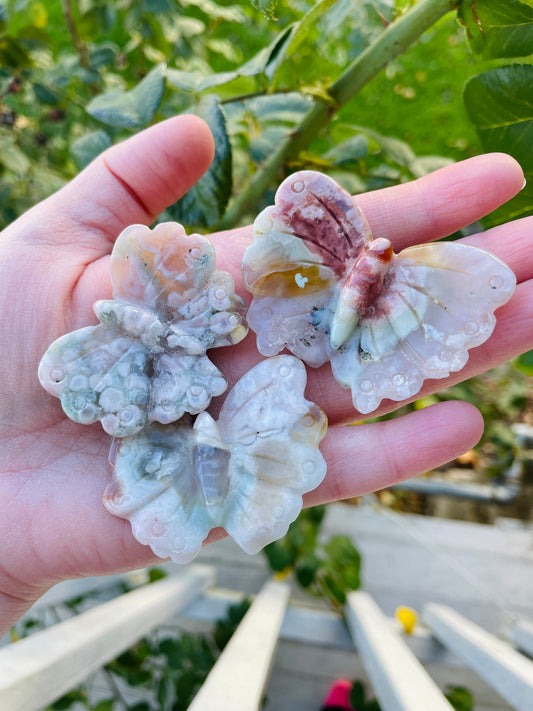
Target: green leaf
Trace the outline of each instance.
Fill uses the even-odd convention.
[[[14,139],[11,135],[0,135],[0,163],[10,170],[20,175],[26,174],[30,168],[30,161],[22,150],[15,144]]]
[[[522,57],[533,53],[533,2],[529,0],[472,0],[462,3],[459,12],[459,17],[465,26],[471,47],[474,52],[488,58],[511,57]]]
[[[226,22],[243,23],[247,22],[248,18],[241,7],[238,5],[230,5],[226,6],[222,4],[217,3],[212,0],[182,0],[181,4],[185,6],[194,6],[198,8],[208,16],[211,21],[216,20],[222,20]]]
[[[64,711],[72,706],[78,702],[83,702],[87,699],[86,693],[80,689],[76,689],[69,692],[53,703],[49,708],[55,711]]]
[[[70,151],[79,170],[83,169],[86,166],[103,151],[110,147],[112,142],[110,137],[104,130],[100,130],[88,133],[75,140],[70,147]]]
[[[157,692],[157,698],[160,709],[164,710],[166,707],[167,701],[170,695],[169,692],[169,682],[166,677],[162,677],[159,681]]]
[[[158,581],[167,577],[167,572],[159,567],[154,567],[149,569],[149,583],[153,583]]]
[[[286,53],[287,57],[294,55],[298,50],[307,37],[310,29],[317,20],[324,15],[324,13],[338,0],[319,0],[304,16],[297,25],[287,46]]]
[[[477,130],[484,149],[489,152],[500,151],[510,154],[521,164],[528,182],[526,187],[519,195],[490,216],[487,224],[496,224],[506,220],[533,214],[533,66],[528,64],[515,64],[490,70],[474,77],[467,84],[464,91],[464,99],[467,110]]]
[[[323,579],[323,581],[331,598],[332,601],[340,604],[344,605],[346,598],[346,593],[345,589],[339,582],[334,575],[326,574]]]
[[[266,18],[271,19],[275,19],[276,11],[279,1],[280,0],[252,0],[252,5],[263,14]]]
[[[35,82],[33,86],[33,91],[37,99],[41,102],[50,105],[55,105],[59,102],[60,98],[59,94],[49,87],[39,82]]]
[[[263,73],[270,78],[283,58],[285,49],[293,29],[290,25],[281,32],[272,43],[262,49],[249,60],[234,70],[210,74],[206,76],[200,72],[183,71],[171,68],[167,69],[167,77],[170,83],[186,91],[201,92],[211,88],[225,85],[240,77],[249,76],[255,76]]]
[[[446,691],[445,696],[456,711],[473,711],[474,707],[474,699],[472,693],[467,689],[463,687],[449,687]]]
[[[524,373],[529,376],[533,376],[533,349],[519,356],[514,362],[515,367],[520,371]]]
[[[279,542],[277,541],[267,545],[263,550],[264,553],[272,570],[276,572],[282,572],[293,564],[292,558],[286,548]]]
[[[167,659],[168,666],[173,669],[180,669],[183,665],[183,658],[184,658],[179,640],[168,638],[161,641],[159,645],[159,653],[164,655]]]
[[[362,709],[365,705],[365,688],[363,682],[359,680],[353,681],[352,688],[350,694],[350,702],[352,706],[356,709]]]
[[[98,702],[91,711],[113,711],[114,703],[115,699],[109,699]]]
[[[416,160],[416,155],[410,146],[405,142],[391,136],[385,136],[367,127],[358,127],[359,130],[378,144],[386,155],[394,162],[401,166],[409,168],[412,162]]]
[[[331,160],[334,165],[343,165],[357,163],[366,157],[368,152],[368,140],[366,136],[359,133],[341,142],[325,153],[323,157],[327,160]]]
[[[526,172],[533,173],[533,153],[531,149],[533,138],[533,65],[514,64],[490,70],[474,77],[467,83],[464,93],[464,101],[469,114],[477,129],[486,150],[502,150],[510,153],[519,161]]]
[[[348,537],[344,536],[334,536],[325,544],[324,549],[328,556],[326,566],[339,576],[340,582],[345,589],[352,590],[358,589],[361,583],[360,579],[361,561],[361,557],[359,552]]]
[[[217,97],[210,95],[200,102],[197,112],[208,124],[214,137],[215,147],[215,156],[209,169],[193,188],[188,191],[184,197],[172,206],[168,211],[174,219],[183,224],[189,226],[208,228],[213,226],[220,220],[224,213],[231,194],[232,186],[232,152],[226,126],[226,119]]]
[[[321,562],[314,552],[310,552],[302,556],[295,567],[295,573],[298,583],[305,588],[309,587],[314,581],[318,570],[321,564]]]
[[[102,122],[112,126],[129,128],[148,125],[153,118],[161,102],[165,86],[166,66],[162,64],[156,67],[133,89],[129,91],[113,91],[101,94],[90,101],[86,108],[87,112],[92,116]]]

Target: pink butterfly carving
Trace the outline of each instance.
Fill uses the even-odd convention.
[[[495,325],[494,311],[511,297],[516,281],[512,270],[487,251],[453,242],[444,242],[409,247],[396,256],[388,239],[372,237],[369,225],[352,197],[333,180],[317,172],[301,171],[284,180],[276,193],[275,204],[265,209],[254,222],[254,242],[245,252],[242,267],[244,282],[254,297],[248,312],[248,325],[257,333],[257,346],[262,355],[271,356],[286,348],[314,368],[330,361],[334,377],[343,387],[351,389],[354,407],[364,414],[373,411],[384,398],[399,401],[415,396],[426,378],[443,378],[463,367],[468,359],[468,349],[482,344],[491,334]]]

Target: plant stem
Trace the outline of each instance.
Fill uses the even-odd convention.
[[[73,43],[80,60],[81,66],[85,68],[89,66],[87,51],[87,48],[85,44],[81,39],[78,32],[75,21],[72,8],[71,0],[62,0],[62,7],[63,15]]]
[[[233,226],[246,214],[253,209],[264,192],[278,176],[281,167],[308,145],[324,126],[328,124],[336,112],[353,97],[393,59],[404,52],[428,29],[444,15],[458,6],[460,0],[421,0],[412,9],[389,25],[374,42],[361,52],[334,83],[329,87],[330,103],[315,99],[302,121],[255,173],[246,187],[234,201],[221,221],[219,227],[223,230]]]

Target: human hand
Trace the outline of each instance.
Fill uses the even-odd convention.
[[[0,357],[5,373],[0,396],[0,439],[3,453],[0,471],[0,632],[8,626],[50,586],[66,578],[110,573],[155,563],[151,550],[132,539],[129,523],[108,514],[100,498],[108,480],[107,461],[110,439],[97,424],[87,428],[66,419],[57,400],[42,390],[36,376],[39,360],[50,343],[61,334],[95,322],[92,302],[111,296],[108,266],[113,241],[128,223],[152,223],[157,215],[190,188],[207,168],[213,153],[212,139],[204,123],[193,117],[182,116],[166,121],[107,151],[65,188],[24,215],[3,232],[0,243],[0,310],[3,336]],[[306,496],[306,505],[346,498],[381,488],[437,466],[470,448],[481,435],[482,421],[478,411],[467,403],[445,402],[385,423],[343,427],[345,423],[357,419],[348,393],[337,386],[328,367],[309,371],[306,397],[320,405],[328,414],[330,429],[320,448],[328,463],[328,474],[322,485]],[[521,168],[506,155],[483,156],[446,168],[415,182],[357,197],[376,235],[390,238],[397,251],[408,245],[441,237],[476,220],[513,196],[523,186]],[[469,243],[485,247],[507,262],[516,273],[519,285],[514,298],[497,312],[498,325],[489,342],[472,351],[467,367],[444,381],[427,381],[420,396],[485,370],[533,347],[533,260],[528,237],[533,221],[526,218],[465,239]],[[217,251],[217,267],[233,273],[239,293],[249,302],[240,278],[241,255],[251,240],[251,227],[211,236]],[[262,358],[255,349],[255,337],[252,333],[240,345],[210,352],[210,356],[231,384]],[[377,415],[400,405],[386,402]]]

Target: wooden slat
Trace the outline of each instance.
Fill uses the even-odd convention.
[[[508,644],[478,626],[449,607],[431,604],[425,608],[424,616],[436,637],[456,654],[503,697],[511,706],[519,711],[533,711],[533,662],[525,657]]]
[[[281,626],[290,594],[290,587],[286,584],[272,581],[266,584],[256,598],[190,706],[188,711],[257,711],[261,705],[264,687],[268,677]]]
[[[513,630],[513,641],[516,646],[519,649],[529,656],[533,658],[533,624],[531,621],[523,620],[519,620]]]
[[[84,679],[100,666],[114,658],[155,626],[180,610],[188,604],[215,579],[213,569],[203,566],[193,566],[183,571],[182,575],[170,577],[121,596],[79,615],[1,649],[0,654],[0,707],[2,711],[34,711],[55,700]]]
[[[373,687],[374,692],[384,711],[452,711],[452,707],[439,689],[371,597],[366,593],[358,591],[349,594],[346,607],[346,615],[349,628]]]

